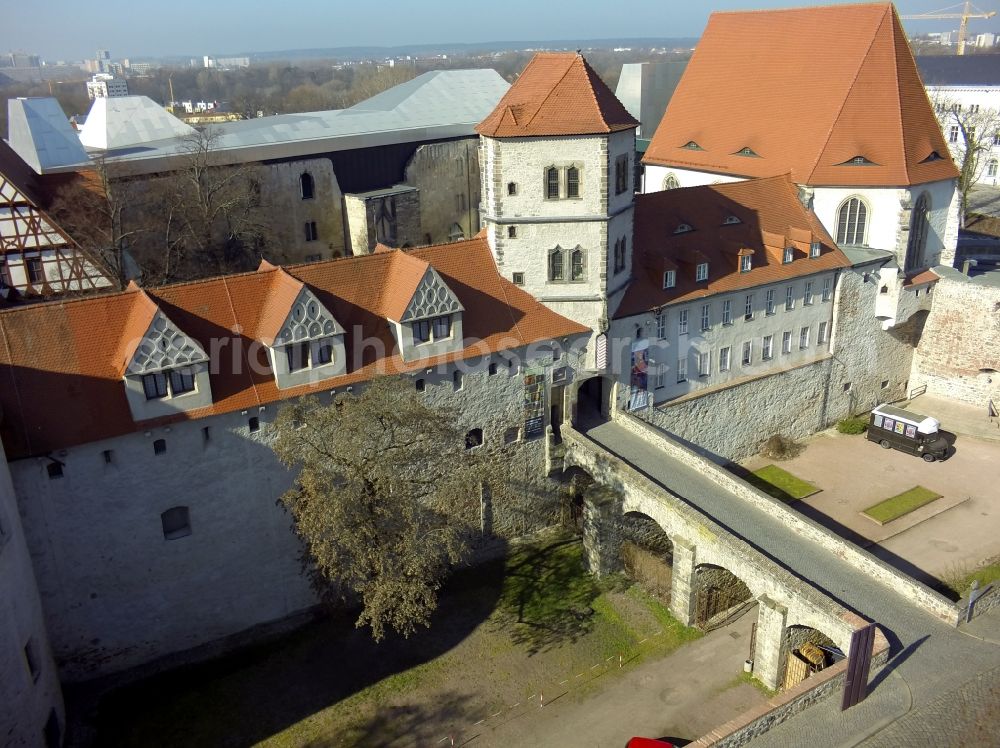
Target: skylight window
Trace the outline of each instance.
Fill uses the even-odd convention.
[[[675,229],[673,233],[678,234],[687,233],[693,231],[693,227],[685,223],[680,223]]]
[[[688,150],[702,151],[704,149],[694,141],[689,141],[681,147]]]
[[[740,224],[741,220],[737,216],[733,215],[727,215],[723,221],[723,225],[729,225]]]

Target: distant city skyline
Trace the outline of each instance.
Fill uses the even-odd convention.
[[[738,10],[832,4],[797,0],[715,0],[707,4],[678,4],[656,0],[635,0],[627,6],[578,0],[572,4],[509,0],[500,7],[458,0],[425,0],[418,4],[404,0],[384,0],[380,4],[344,3],[340,8],[319,0],[303,0],[279,7],[256,0],[181,0],[153,4],[108,0],[92,12],[69,0],[49,0],[28,6],[22,1],[18,12],[7,15],[0,39],[0,52],[19,50],[53,61],[90,59],[98,49],[110,49],[114,58],[225,55],[284,50],[358,46],[381,46],[573,39],[700,36],[711,11]],[[957,30],[958,20],[904,21],[909,33]],[[941,0],[908,0],[896,4],[899,14],[931,12],[941,9]],[[974,19],[969,24],[970,38],[981,32],[1000,32],[1000,15],[988,20]],[[484,17],[487,23],[479,21],[482,8],[491,8]]]

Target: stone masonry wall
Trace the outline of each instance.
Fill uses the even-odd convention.
[[[66,680],[79,680],[141,664],[292,615],[314,605],[315,598],[300,569],[301,544],[291,530],[290,517],[275,503],[294,476],[274,459],[270,446],[277,404],[263,408],[183,422],[62,450],[63,477],[50,480],[43,459],[22,459],[10,465],[56,657]],[[501,356],[493,355],[497,373],[489,374],[489,359],[466,371],[457,390],[450,370],[423,375],[427,401],[451,406],[462,429],[482,428],[485,448],[507,467],[508,484],[492,487],[487,532],[517,536],[552,522],[552,489],[545,476],[545,439],[523,440],[524,412],[523,370],[509,369]],[[188,506],[191,534],[165,540],[160,513],[174,506]],[[549,351],[545,359],[532,359],[534,366],[574,365],[565,356],[555,363]],[[166,439],[167,452],[155,456],[152,441]],[[249,418],[259,418],[259,431],[249,431]],[[317,388],[322,402],[329,402],[329,391]]]
[[[955,273],[943,278],[934,285],[932,303],[914,359],[911,380],[913,386],[927,385],[927,393],[962,401],[985,409],[989,398],[1000,404],[1000,287],[985,285]]]
[[[405,183],[416,187],[420,193],[419,242],[413,240],[414,244],[444,243],[451,240],[453,226],[457,224],[467,239],[479,232],[480,175],[478,139],[462,139],[453,141],[421,145],[417,149],[406,168]]]

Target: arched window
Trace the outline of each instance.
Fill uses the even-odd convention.
[[[580,185],[579,178],[579,170],[575,167],[569,167],[566,171],[566,178],[567,198],[578,198]]]
[[[904,270],[906,272],[923,265],[929,226],[929,196],[925,191],[918,198],[912,212],[910,228]]]
[[[465,238],[463,228],[457,223],[453,223],[449,231],[449,241],[453,241],[452,242],[461,240]]]
[[[300,177],[301,198],[304,200],[313,199],[314,197],[314,180],[309,172],[303,172]]]
[[[998,159],[992,159],[988,161],[986,175],[989,177],[996,177],[998,173]]]
[[[866,242],[866,232],[868,221],[868,206],[858,197],[852,197],[842,203],[838,211],[837,234],[837,243],[844,245],[864,246]]]
[[[663,190],[669,190],[678,188],[679,184],[678,180],[674,174],[670,173],[664,178],[663,183]]]
[[[546,199],[559,199],[559,171],[555,167],[551,167],[546,170]]]
[[[556,249],[551,251],[549,257],[549,281],[564,281],[563,253],[561,249],[557,247]]]
[[[585,256],[582,249],[576,247],[571,254],[571,280],[576,281],[583,280],[585,276]]]

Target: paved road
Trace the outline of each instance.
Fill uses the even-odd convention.
[[[950,693],[959,699],[962,688],[979,675],[991,681],[1000,676],[1000,645],[970,637],[923,612],[890,588],[863,575],[831,553],[810,543],[774,517],[725,492],[717,484],[688,466],[673,459],[616,423],[601,423],[582,428],[590,439],[623,459],[674,494],[706,514],[782,566],[857,613],[880,624],[890,641],[892,660],[872,681],[876,698],[843,714],[834,711],[834,698],[785,724],[780,742],[772,742],[778,735],[760,741],[760,745],[807,744],[813,747],[854,744],[885,727],[884,721],[907,715],[917,715]],[[824,708],[833,730],[817,730]],[[876,709],[882,701],[891,705]]]

